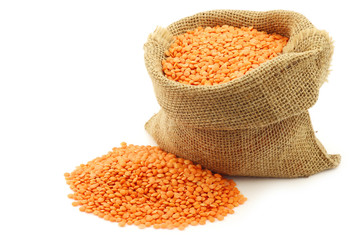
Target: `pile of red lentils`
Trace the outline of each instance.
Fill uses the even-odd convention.
[[[74,192],[67,196],[74,200],[72,206],[80,206],[79,211],[93,214],[108,221],[115,222],[121,227],[134,224],[140,228],[149,227],[171,229],[176,228],[183,230],[189,225],[203,225],[208,221],[223,220],[226,215],[234,213],[233,208],[242,204],[247,200],[236,187],[235,181],[223,178],[220,174],[215,174],[188,160],[184,160],[162,150],[158,147],[129,145],[122,143],[120,148],[113,148],[111,152],[79,166],[73,172],[64,174],[67,183]]]
[[[163,71],[168,79],[191,85],[216,85],[228,82],[242,76],[253,69],[257,68],[261,64],[277,56],[282,52],[283,47],[287,44],[288,38],[277,34],[268,34],[262,31],[258,31],[252,27],[243,27],[239,28],[226,25],[213,27],[199,27],[182,35],[176,36],[175,40],[165,54],[168,57],[162,61]]]

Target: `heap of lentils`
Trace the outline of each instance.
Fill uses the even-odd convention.
[[[282,52],[283,47],[287,44],[288,38],[277,34],[268,34],[262,31],[258,31],[252,27],[243,27],[239,28],[226,25],[213,27],[199,27],[182,35],[176,36],[169,49],[165,53],[167,58],[162,61],[163,71],[168,79],[191,85],[216,85],[228,82],[234,79],[241,77],[249,71],[256,68],[261,64],[277,56]]]
[[[149,227],[170,229],[177,228],[182,230],[189,225],[203,225],[208,221],[223,220],[226,215],[234,213],[233,208],[245,203],[246,199],[238,190],[234,181],[226,179],[220,175],[204,169],[199,164],[195,165],[192,161],[177,158],[174,154],[168,153],[155,146],[143,146],[121,143],[121,147],[112,149],[109,153],[77,167],[73,172],[64,174],[67,183],[73,192],[67,196],[74,200],[72,206],[80,206],[79,211],[93,214],[108,221],[117,222],[120,227],[133,224],[141,228]]]

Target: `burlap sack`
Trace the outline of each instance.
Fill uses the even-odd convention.
[[[310,120],[308,110],[317,101],[319,89],[326,79],[333,50],[332,42],[327,33],[316,29],[304,16],[296,12],[279,10],[263,12],[231,10],[215,10],[200,13],[180,20],[165,28],[158,28],[149,37],[144,47],[146,68],[152,80],[157,99],[162,109],[146,123],[145,128],[154,138],[160,147],[183,158],[191,160],[215,172],[230,175],[272,177],[291,177],[308,176],[327,169],[336,167],[340,161],[340,155],[329,155],[315,137]],[[290,39],[282,54],[235,80],[215,86],[190,86],[169,80],[163,75],[161,61],[165,58],[164,51],[168,49],[175,36],[197,27],[216,26],[225,24],[237,27],[248,26],[270,33],[276,32]]]

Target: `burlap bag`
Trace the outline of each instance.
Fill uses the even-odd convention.
[[[329,155],[316,138],[310,120],[308,110],[317,101],[319,89],[326,79],[333,50],[332,42],[327,33],[316,29],[304,16],[296,12],[279,10],[263,12],[231,10],[215,10],[200,13],[180,20],[165,28],[158,28],[149,37],[144,47],[146,68],[152,80],[156,96],[162,109],[146,123],[145,128],[154,138],[160,147],[183,158],[191,160],[215,172],[230,175],[272,177],[290,177],[308,176],[327,169],[336,167],[340,161],[340,155]],[[165,58],[164,51],[168,49],[175,36],[197,27],[215,26],[224,24],[237,27],[248,26],[270,33],[274,32],[289,37],[289,41],[282,54],[239,78],[227,83],[214,86],[190,86],[169,80],[163,75],[161,61]]]

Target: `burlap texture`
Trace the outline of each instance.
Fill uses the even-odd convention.
[[[308,176],[327,169],[336,167],[340,161],[340,155],[329,155],[315,136],[307,110],[317,102],[319,89],[326,79],[333,50],[332,42],[327,33],[316,29],[304,16],[296,12],[280,10],[263,12],[232,10],[215,10],[200,13],[177,21],[166,28],[158,28],[151,34],[144,46],[146,67],[152,80],[157,99],[162,109],[147,122],[145,127],[161,148],[184,158],[189,159],[213,171],[228,175],[274,177],[291,177]],[[169,47],[175,36],[197,27],[215,26],[225,24],[237,27],[248,26],[270,33],[274,32],[290,38],[282,54],[239,78],[216,86],[191,86],[168,80],[163,73],[161,62],[165,57],[164,53]]]

